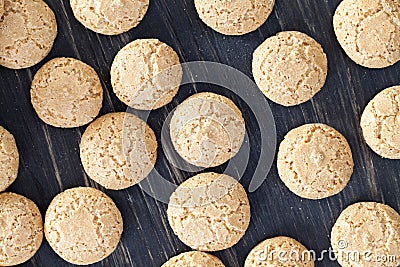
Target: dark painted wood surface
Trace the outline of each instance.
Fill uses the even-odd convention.
[[[304,123],[317,122],[327,123],[342,132],[350,143],[355,158],[355,172],[349,184],[339,195],[319,201],[312,201],[298,198],[285,187],[278,177],[275,163],[265,182],[256,192],[249,194],[252,210],[252,220],[248,231],[243,239],[233,248],[215,254],[228,266],[243,266],[246,255],[254,245],[266,238],[281,235],[291,236],[318,252],[329,248],[329,237],[331,228],[339,214],[347,205],[359,201],[371,200],[387,203],[400,212],[400,161],[385,160],[374,154],[363,141],[359,121],[363,109],[369,100],[382,89],[400,83],[400,64],[381,70],[370,70],[356,65],[344,54],[334,36],[332,25],[332,15],[340,0],[277,0],[274,10],[267,22],[258,30],[245,36],[231,37],[221,35],[206,27],[198,18],[192,0],[152,0],[146,17],[138,27],[125,34],[112,37],[98,35],[86,29],[74,19],[68,0],[46,0],[57,16],[59,34],[54,47],[50,54],[43,62],[29,69],[14,71],[0,67],[0,123],[13,133],[17,141],[21,157],[19,177],[9,190],[27,196],[36,202],[43,213],[53,197],[63,190],[77,186],[91,186],[103,189],[86,177],[80,162],[78,145],[85,127],[77,129],[57,129],[44,124],[39,120],[30,103],[29,90],[33,75],[45,61],[58,56],[68,56],[78,58],[93,66],[100,75],[105,91],[104,104],[101,115],[112,111],[123,111],[127,109],[112,92],[109,71],[114,56],[127,43],[138,38],[158,38],[175,48],[183,62],[201,60],[220,62],[234,67],[251,77],[251,60],[253,50],[266,38],[282,30],[298,30],[309,34],[322,44],[329,60],[329,72],[325,88],[310,101],[297,107],[287,108],[270,103],[275,117],[279,143],[289,130]],[[189,249],[174,236],[166,218],[166,205],[158,202],[142,191],[138,185],[123,191],[106,191],[114,200],[123,213],[125,227],[121,244],[111,256],[95,266],[159,266],[169,258]],[[159,138],[164,116],[177,104],[196,91],[212,90],[230,96],[244,112],[248,129],[256,127],[246,105],[219,88],[204,85],[184,86],[171,104],[152,113],[149,123]],[[52,251],[45,241],[37,254],[23,266],[69,266]],[[160,149],[156,169],[178,183],[191,175],[170,167]],[[247,188],[252,170],[255,166],[259,141],[256,135],[249,137],[252,148],[250,165],[242,181]],[[340,266],[335,262],[325,261],[317,262],[316,266]],[[214,170],[223,171],[223,166]]]

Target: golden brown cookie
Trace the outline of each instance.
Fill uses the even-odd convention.
[[[294,106],[305,102],[311,99],[324,86],[328,70],[327,57],[322,48],[314,39],[303,33],[294,31],[279,32],[280,33],[265,40],[254,52],[252,65],[253,75],[256,83],[265,96],[274,102],[284,106]]]
[[[86,27],[95,32],[106,35],[115,35],[123,33],[137,26],[146,14],[149,4],[149,0],[74,0],[70,0],[70,4],[75,17],[81,23]]]
[[[195,6],[201,20],[207,25],[218,32],[227,35],[242,35],[256,30],[267,20],[273,9],[275,1],[273,0],[262,0],[258,1],[246,0],[194,0]]]
[[[338,40],[340,44],[346,53],[353,61],[362,66],[370,68],[382,68],[390,66],[400,60],[400,2],[397,0],[343,0],[337,8],[333,20],[334,29]]]
[[[314,261],[310,252],[300,243],[294,239],[287,237],[283,236],[279,236],[265,240],[253,248],[247,257],[245,263],[245,267],[287,267],[291,266],[296,267],[314,267]]]
[[[11,266],[20,264],[25,262],[35,255],[41,244],[43,239],[43,226],[41,213],[34,202],[23,196],[13,193],[6,192],[0,194],[0,266]]]
[[[361,118],[361,126],[363,131],[364,139],[374,152],[385,158],[394,159],[400,159],[400,123],[399,119],[400,113],[400,86],[396,86],[385,89],[374,97],[367,106],[364,111]]]
[[[79,187],[64,191],[56,196],[50,204],[46,212],[44,229],[46,238],[53,250],[63,259],[71,263],[81,265],[88,265],[102,260],[110,255],[116,248],[120,240],[123,229],[123,222],[121,214],[111,198],[102,192],[96,189],[88,187]]]
[[[14,138],[12,134],[10,133],[4,128],[0,125],[0,163],[1,167],[0,172],[0,192],[6,190],[15,180],[17,178],[19,165],[19,154],[17,146]]]
[[[161,267],[193,267],[191,266],[200,267],[224,267],[225,265],[216,257],[207,253],[196,251],[190,251],[192,252],[188,252],[182,253],[172,258],[163,264]]]
[[[80,155],[83,166],[89,177],[103,186],[108,189],[118,190],[127,188],[138,183],[146,177],[154,167],[157,155],[157,142],[153,131],[144,121],[132,114],[120,112],[118,113],[109,113],[97,119],[88,126],[82,137],[80,145]]]
[[[57,34],[57,25],[55,16],[53,12],[45,2],[41,0],[4,0],[4,13],[0,23],[0,65],[13,69],[20,69],[30,67],[38,63],[46,57],[50,51],[52,47]]]
[[[301,197],[311,199],[322,199],[336,194],[343,190],[347,184],[353,172],[354,165],[351,150],[344,136],[331,127],[323,124],[307,124],[292,130],[286,135],[279,148],[277,165],[279,174],[281,179],[284,183],[292,192]]]
[[[347,207],[340,215],[332,229],[331,238],[331,244],[340,265],[344,267],[396,267],[400,265],[400,215],[393,209],[389,206],[383,204],[372,202],[360,202]]]
[[[246,192],[240,183],[228,175],[213,173],[201,173],[187,180],[179,186],[171,196],[167,212],[169,223],[174,232],[183,243],[196,250],[207,251],[216,251],[226,249],[236,244],[243,236],[248,227],[250,220],[250,207]]]
[[[39,117],[46,123],[56,127],[69,128],[82,126],[92,121],[98,114],[102,106],[103,94],[103,90],[98,76],[94,69],[88,65],[76,59],[70,58],[56,58],[51,60],[38,70],[33,80],[31,87],[31,101],[33,106]]]
[[[243,142],[245,134],[245,123],[241,112],[231,100],[223,96],[212,93],[206,92],[193,95],[181,103],[175,110],[170,123],[170,136],[175,149],[181,157],[191,164],[202,167],[214,167],[224,163],[237,154]]]
[[[182,79],[182,68],[177,53],[168,45],[156,39],[139,39],[130,43],[120,50],[113,61],[111,69],[111,80],[114,91],[118,98],[127,105],[133,108],[143,110],[151,110],[159,108],[169,103],[177,93]]]

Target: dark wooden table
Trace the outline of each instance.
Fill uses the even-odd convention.
[[[251,62],[253,50],[266,38],[282,30],[297,30],[307,33],[321,43],[328,56],[329,72],[325,88],[310,101],[297,107],[286,108],[270,102],[275,118],[279,143],[289,130],[305,123],[318,122],[327,123],[343,133],[351,145],[355,162],[354,175],[345,190],[336,196],[318,201],[301,199],[289,191],[279,179],[275,163],[266,180],[256,192],[249,194],[252,211],[251,224],[244,238],[233,248],[215,253],[228,266],[243,266],[245,257],[254,245],[267,238],[279,235],[291,236],[317,252],[329,248],[330,230],[341,211],[350,204],[359,201],[375,201],[387,203],[400,212],[400,161],[385,160],[373,153],[365,144],[359,124],[360,116],[368,101],[382,89],[400,83],[400,64],[381,70],[370,70],[356,65],[344,53],[335,38],[332,25],[332,16],[340,0],[277,0],[274,10],[267,22],[258,31],[239,37],[222,36],[208,28],[199,20],[192,0],[152,0],[147,14],[140,25],[126,34],[110,37],[99,35],[86,29],[74,19],[68,0],[46,0],[57,16],[59,33],[53,49],[50,54],[43,62],[29,69],[15,71],[0,67],[0,123],[15,135],[19,149],[21,162],[19,176],[9,190],[27,196],[37,203],[43,214],[53,197],[63,190],[78,186],[91,186],[102,189],[86,176],[80,162],[78,145],[85,127],[74,129],[57,129],[45,124],[37,117],[30,103],[30,83],[36,71],[49,59],[60,56],[76,57],[93,66],[99,74],[105,90],[102,114],[114,111],[126,111],[126,106],[121,103],[112,92],[109,71],[114,56],[127,43],[138,38],[157,38],[171,45],[178,53],[182,62],[201,60],[220,62],[234,67],[251,77]],[[137,186],[121,191],[106,191],[114,200],[122,212],[124,220],[124,231],[120,245],[114,254],[95,266],[159,266],[169,258],[189,249],[176,238],[169,226],[166,216],[166,205],[151,198]],[[231,97],[243,111],[249,128],[253,127],[248,107],[237,98],[216,87],[205,85],[183,86],[171,105],[151,113],[149,123],[160,140],[160,131],[165,115],[182,100],[197,91],[211,90]],[[70,266],[51,250],[45,240],[39,251],[25,266]],[[160,149],[156,169],[177,183],[192,175],[175,169],[168,163]],[[242,180],[246,189],[257,158],[257,149],[261,141],[255,135],[249,137],[252,150],[250,163]],[[340,266],[326,259],[321,262],[316,262],[316,266]],[[223,171],[224,166],[213,170]]]

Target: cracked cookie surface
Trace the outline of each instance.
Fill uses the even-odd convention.
[[[70,58],[56,58],[51,60],[38,70],[33,80],[31,87],[31,102],[40,119],[46,123],[56,127],[69,128],[82,126],[92,121],[98,114],[101,108],[103,99],[103,90],[98,76],[94,69],[88,65],[76,59]]]
[[[400,265],[400,215],[393,209],[390,206],[379,203],[371,202],[361,202],[349,206],[341,213],[332,229],[331,236],[331,244],[341,266],[346,267],[395,267]],[[350,252],[359,252],[361,256],[354,258],[345,256]],[[393,261],[389,260],[389,256],[396,259]],[[380,256],[382,261],[377,261]],[[387,257],[385,262],[383,257]]]
[[[400,3],[396,0],[343,0],[337,8],[333,20],[335,33],[340,44],[346,53],[353,61],[362,66],[370,68],[384,68],[392,65],[400,60]]]
[[[143,110],[150,110],[157,109],[169,103],[177,93],[182,79],[182,68],[177,53],[168,45],[156,39],[138,39],[128,44],[119,51],[112,64],[111,71],[111,82],[115,93],[119,99],[127,105],[133,108]]]
[[[246,259],[244,267],[257,267],[255,266],[264,267],[314,267],[314,260],[310,257],[308,257],[307,248],[295,239],[289,237],[281,236],[276,237],[264,240],[252,249]]]
[[[153,131],[144,121],[132,114],[121,112],[107,114],[97,119],[88,126],[82,137],[80,145],[80,155],[83,167],[90,178],[108,189],[117,190],[125,189],[138,183],[146,177],[154,167],[157,155],[157,141]]]
[[[384,90],[375,96],[369,103],[362,114],[361,123],[364,138],[367,143],[374,152],[383,157],[391,159],[400,159],[400,86],[394,86]]]
[[[99,261],[107,257],[114,251],[118,244],[123,230],[123,222],[121,214],[111,198],[102,192],[96,189],[88,187],[80,187],[67,190],[57,195],[51,202],[46,212],[44,229],[46,238],[53,250],[63,259],[71,263],[81,265],[88,265]]]
[[[185,252],[173,257],[162,265],[161,267],[193,267],[191,266],[200,267],[224,267],[225,265],[216,257],[210,254],[198,251],[192,251],[190,252]]]
[[[292,130],[286,135],[279,148],[277,164],[279,176],[284,183],[292,192],[301,197],[311,199],[322,199],[336,194],[343,190],[347,184],[353,172],[353,168],[354,164],[351,150],[347,141],[342,134],[331,127],[323,124],[307,124]]]
[[[6,192],[0,194],[0,266],[11,266],[20,264],[25,262],[35,255],[41,244],[43,239],[43,227],[41,214],[38,208],[34,202],[23,196],[13,193]]]
[[[20,69],[30,67],[38,63],[46,57],[50,51],[52,47],[57,34],[57,25],[55,16],[53,12],[45,2],[41,0],[4,0],[4,13],[0,23],[0,65],[13,69]]]
[[[233,246],[242,238],[249,225],[250,219],[250,205],[245,191],[241,184],[231,177],[223,174],[213,173],[203,173],[190,178],[180,185],[171,196],[167,211],[168,220],[172,229],[181,241],[193,249],[204,251],[219,251]]]
[[[305,102],[311,99],[324,86],[327,75],[328,68],[327,57],[319,43],[304,33],[293,31],[281,32],[265,40],[255,51],[253,55],[252,69],[254,78],[256,83],[265,96],[274,102],[284,106],[294,106]]]
[[[15,139],[11,133],[7,131],[4,127],[0,126],[0,163],[1,167],[0,172],[0,192],[6,190],[15,180],[17,178],[19,165],[19,154]]]
[[[224,163],[237,154],[243,142],[245,134],[245,123],[241,112],[231,100],[225,97],[212,93],[206,92],[192,95],[180,104],[175,110],[170,123],[170,136],[175,149],[181,157],[191,164],[201,167],[212,167],[220,165]]]
[[[70,0],[70,4],[75,17],[75,18],[87,28],[95,32],[106,35],[117,35],[128,31],[137,26],[144,17],[147,11],[149,4],[149,0]]]
[[[274,0],[256,0],[258,1],[250,0],[194,0],[195,6],[201,20],[211,28],[220,33],[227,35],[242,35],[256,30],[267,20],[273,9],[275,2]]]

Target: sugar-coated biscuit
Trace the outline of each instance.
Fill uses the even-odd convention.
[[[54,42],[57,35],[57,25],[55,15],[48,5],[43,0],[4,0],[4,13],[0,23],[0,65],[13,69],[20,69],[30,67],[38,63],[46,57],[52,48]]]
[[[182,68],[177,53],[168,45],[156,39],[138,39],[128,44],[119,51],[112,64],[111,71],[111,82],[115,93],[119,99],[127,105],[133,108],[143,110],[150,110],[157,109],[169,103],[177,93],[182,79]]]
[[[35,75],[31,87],[31,102],[40,119],[46,123],[56,127],[69,128],[82,126],[92,121],[98,114],[101,108],[103,99],[103,89],[99,78],[96,72],[93,68],[79,60],[71,58],[56,58],[51,60],[41,67]]]
[[[88,126],[82,137],[80,145],[80,155],[83,167],[90,178],[108,189],[119,190],[127,188],[138,183],[146,177],[154,167],[157,155],[157,141],[153,131],[143,120],[132,114],[121,112],[107,114],[97,119]]]
[[[274,102],[284,106],[294,106],[305,102],[311,99],[315,94],[319,92],[324,85],[326,80],[328,69],[327,57],[319,43],[304,33],[293,31],[281,32],[265,40],[255,51],[253,55],[252,69],[254,78],[256,83],[265,96]]]
[[[349,206],[341,213],[333,227],[331,234],[331,245],[337,257],[339,264],[344,267],[396,267],[400,265],[400,216],[392,207],[380,203],[370,202],[361,202]]]
[[[399,119],[400,113],[400,86],[396,86],[385,89],[378,94],[369,102],[361,117],[361,125],[363,132],[364,139],[374,152],[385,158],[394,159],[400,159],[400,123]]]
[[[67,190],[57,195],[52,201],[46,211],[44,229],[46,238],[53,250],[63,259],[71,263],[79,265],[86,265],[98,262],[107,257],[114,251],[118,244],[123,230],[123,222],[121,214],[119,210],[112,200],[104,193],[96,189],[88,187],[79,187]]]
[[[17,178],[19,165],[19,154],[15,139],[14,139],[13,135],[0,125],[0,163],[1,167],[0,172],[0,192],[6,190],[15,180]]]
[[[149,4],[149,0],[117,0],[119,1],[111,0],[70,0],[70,4],[75,17],[82,24],[89,29],[95,32],[106,35],[117,35],[125,32],[137,26],[144,17],[147,11]]]
[[[35,203],[29,199],[23,196],[13,193],[5,192],[0,194],[0,266],[12,266],[21,264],[32,258],[39,248],[43,239],[43,225],[41,213]]]
[[[207,25],[218,32],[227,35],[242,35],[256,30],[267,20],[273,9],[275,2],[274,0],[260,0],[258,1],[246,0],[194,0],[195,6],[201,20]]]
[[[253,248],[247,257],[245,263],[244,267],[287,267],[291,266],[302,267],[314,267],[314,260],[312,257],[313,255],[308,251],[306,247],[294,239],[284,236],[280,236],[268,239],[267,239],[262,242]]]
[[[204,252],[196,251],[192,251],[188,252],[185,252],[173,257],[163,264],[161,267],[193,267],[191,266],[200,267],[224,267],[225,265],[216,257],[210,254]]]
[[[249,225],[250,219],[250,207],[246,192],[240,183],[228,175],[215,173],[202,173],[190,178],[180,185],[171,196],[167,212],[169,223],[174,232],[181,241],[193,249],[203,251],[217,251],[229,248],[236,244],[244,235]]]
[[[170,136],[175,149],[181,157],[191,164],[201,167],[212,167],[220,165],[224,163],[237,154],[243,142],[245,134],[245,123],[241,112],[231,100],[223,96],[212,93],[206,92],[192,95],[180,104],[178,106],[174,112],[170,124]]]
[[[281,143],[279,148],[277,164],[280,177],[283,182],[292,192],[301,197],[311,199],[322,199],[336,194],[343,190],[347,184],[353,172],[353,168],[354,164],[351,149],[345,137],[333,128],[324,124],[306,124],[290,131]]]
[[[370,68],[382,68],[390,66],[394,64],[400,60],[400,2],[397,0],[343,0],[337,8],[333,18],[333,22],[335,33],[340,44],[346,53],[353,61],[362,66]]]

